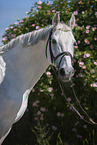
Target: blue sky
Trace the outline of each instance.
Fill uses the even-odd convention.
[[[14,23],[17,22],[18,17],[20,20],[26,16],[27,16],[26,12],[29,12],[32,5],[33,4],[39,0],[0,0],[0,45],[2,45],[1,39],[2,41],[2,35],[4,34],[5,30],[9,25]],[[43,1],[45,0],[40,0]]]

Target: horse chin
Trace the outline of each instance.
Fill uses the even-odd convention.
[[[67,79],[61,79],[62,82],[67,83],[65,82],[70,82],[71,78]]]
[[[68,82],[72,81],[71,80],[71,77],[67,78],[58,76],[59,80],[65,83]]]

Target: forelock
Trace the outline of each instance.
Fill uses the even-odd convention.
[[[59,23],[56,27],[56,29],[59,29],[64,31],[67,30],[71,31],[71,28],[64,23]]]

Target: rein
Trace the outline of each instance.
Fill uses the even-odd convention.
[[[62,86],[57,77],[56,71],[52,65],[52,68],[54,72],[56,77],[61,90],[62,94],[68,103],[77,114],[82,120],[89,124],[96,125],[97,125],[97,123],[92,120],[92,119],[83,108],[81,105],[79,100],[76,94],[74,89],[74,85],[72,81],[71,82],[71,86],[69,87],[71,87],[75,97],[76,101],[78,104],[80,108],[87,117],[89,119],[87,120],[83,117],[85,116],[82,116],[78,110],[68,101],[68,99],[65,94],[63,90]],[[89,121],[88,122],[88,120],[89,120]]]

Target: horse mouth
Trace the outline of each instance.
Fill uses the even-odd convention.
[[[70,82],[72,77],[67,77],[69,78],[58,76],[58,79],[63,82]]]
[[[61,80],[63,82],[67,82],[71,81],[71,80],[74,75],[74,69],[73,68],[71,69],[65,70],[64,68],[60,68],[62,69],[58,70],[58,76],[59,80]]]

